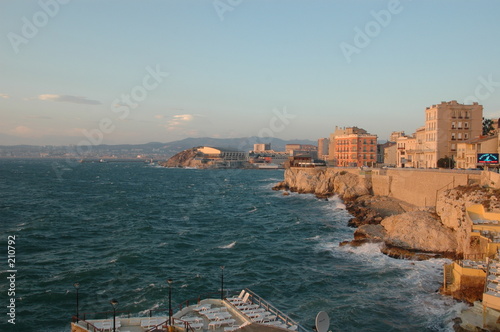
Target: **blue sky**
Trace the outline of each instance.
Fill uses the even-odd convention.
[[[336,126],[359,126],[385,140],[392,131],[404,130],[409,134],[424,123],[424,108],[443,101],[478,102],[483,105],[485,117],[500,117],[500,2],[496,0],[472,1],[450,0],[337,0],[169,0],[156,1],[54,0],[24,1],[2,0],[0,7],[0,145],[20,144],[55,145],[78,144],[86,141],[92,144],[144,143],[154,141],[167,142],[188,137],[237,137],[270,135],[285,139],[316,139],[329,136]]]

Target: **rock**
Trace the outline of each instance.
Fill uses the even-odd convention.
[[[339,172],[335,169],[315,168],[286,168],[284,176],[284,181],[276,185],[273,189],[278,190],[290,190],[294,192],[315,194],[318,198],[326,198],[337,194],[344,199],[354,199],[360,196],[370,194],[371,192],[371,182],[361,176],[344,171]]]
[[[340,194],[338,195],[344,199],[352,199],[356,198],[360,196],[367,195],[371,193],[371,183],[364,178],[357,175],[346,172],[346,173],[339,172],[335,174],[333,180],[333,184],[334,192]]]
[[[372,243],[373,242],[381,242],[387,237],[387,233],[382,225],[371,225],[367,224],[369,225],[364,225],[360,227],[355,231],[354,236],[354,240],[370,239]]]
[[[440,253],[446,255],[454,255],[457,247],[457,241],[455,232],[451,229],[446,227],[437,216],[428,212],[420,211],[413,211],[385,218],[381,223],[387,234],[384,240],[388,247],[396,247],[407,250]]]
[[[336,168],[286,168],[284,180],[272,189],[279,190],[288,190],[301,193],[311,193],[321,198],[325,198],[337,194],[343,199],[347,209],[353,216],[348,222],[349,226],[358,228],[354,235],[354,240],[345,242],[340,245],[358,245],[368,242],[383,242],[382,251],[392,257],[419,259],[429,258],[436,254],[442,257],[461,257],[465,254],[475,254],[479,249],[475,249],[470,240],[471,224],[467,219],[465,213],[465,207],[474,204],[483,204],[487,210],[500,210],[500,191],[482,188],[478,186],[464,186],[438,192],[436,202],[436,213],[430,213],[430,209],[417,207],[391,197],[371,195],[372,187],[370,176],[351,170],[340,170]],[[383,226],[384,232],[379,229]],[[380,227],[370,227],[380,225]]]
[[[185,150],[173,156],[165,162],[159,164],[162,166],[167,167],[202,167],[201,161],[195,159],[197,155],[197,148],[190,148],[192,149]]]
[[[431,258],[450,257],[448,254],[439,254],[422,252],[410,250],[405,249],[397,247],[393,247],[385,245],[381,248],[381,252],[390,257],[398,259],[416,260],[419,261],[426,260]]]

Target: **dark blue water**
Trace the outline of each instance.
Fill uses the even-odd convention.
[[[139,163],[75,163],[35,160],[1,160],[0,165],[0,242],[2,246],[0,293],[2,311],[0,331],[69,331],[70,318],[76,312],[74,283],[79,281],[80,312],[109,311],[111,298],[119,300],[119,309],[137,313],[168,306],[168,278],[173,278],[172,301],[176,304],[200,294],[217,291],[220,286],[221,265],[225,266],[224,273],[225,288],[238,289],[248,287],[307,327],[312,327],[317,311],[324,310],[331,316],[331,331],[451,331],[450,322],[461,305],[436,293],[442,279],[443,260],[416,262],[391,259],[381,254],[375,244],[357,248],[339,247],[338,242],[352,238],[353,229],[345,227],[349,216],[338,199],[323,202],[310,195],[283,195],[270,188],[284,177],[281,170],[189,170],[154,167]],[[9,235],[16,236],[16,325],[8,324],[7,239]]]

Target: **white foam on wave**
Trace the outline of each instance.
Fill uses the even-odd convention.
[[[253,206],[253,209],[249,211],[248,212],[248,213],[252,213],[258,210],[257,207]]]
[[[237,242],[238,241],[235,241],[227,245],[221,246],[220,246],[217,248],[224,249],[230,249],[234,247]]]
[[[321,236],[317,235],[313,237],[306,238],[306,240],[318,240],[321,238],[319,237]]]
[[[256,181],[261,182],[273,182],[277,183],[283,181],[283,179],[277,178],[266,178],[264,179],[260,179]]]
[[[328,199],[329,204],[331,208],[336,209],[346,210],[346,206],[342,200],[338,195],[334,195],[334,196]]]
[[[350,260],[355,267],[373,275],[378,280],[369,286],[372,294],[387,294],[395,299],[405,299],[407,309],[411,312],[413,316],[418,317],[429,330],[438,331],[452,331],[453,320],[467,305],[459,303],[450,297],[441,295],[438,291],[442,283],[443,265],[450,262],[446,259],[433,259],[422,261],[416,261],[396,259],[384,255],[380,250],[381,244],[369,243],[358,247],[346,246],[340,246],[336,243],[323,242],[317,245],[323,250],[330,251],[332,256]]]

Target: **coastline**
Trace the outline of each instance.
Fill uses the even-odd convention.
[[[410,203],[422,201],[418,187],[413,196],[403,195],[404,200],[398,199],[394,193],[401,189],[390,185],[398,181],[401,188],[415,182],[409,174],[417,173],[392,172],[389,181],[389,189],[386,195],[378,195],[380,188],[375,188],[384,179],[365,170],[313,169],[287,168],[285,172],[283,181],[274,186],[272,190],[283,190],[285,195],[290,191],[300,193],[314,194],[318,198],[325,199],[336,194],[343,200],[347,210],[353,216],[347,225],[356,228],[353,241],[340,242],[340,246],[358,246],[368,243],[381,243],[381,252],[389,257],[412,260],[424,260],[432,258],[445,258],[452,259],[452,264],[443,265],[443,284],[439,290],[441,294],[450,296],[459,301],[470,305],[469,309],[461,311],[454,320],[454,331],[495,331],[499,328],[495,314],[488,313],[482,301],[487,281],[483,278],[476,280],[461,276],[461,272],[450,272],[450,267],[460,265],[464,259],[484,255],[484,248],[478,245],[477,238],[472,236],[474,223],[467,211],[477,206],[492,215],[499,215],[491,212],[500,211],[500,189],[487,172],[482,172],[477,178],[467,175],[465,184],[460,183],[460,178],[453,177],[453,182],[443,187],[433,182],[435,178],[433,174],[422,172],[419,178],[422,186],[436,187],[434,205],[419,205]],[[493,330],[485,329],[485,315],[493,326]],[[450,289],[449,279],[454,287]],[[496,262],[499,256],[492,257]]]

